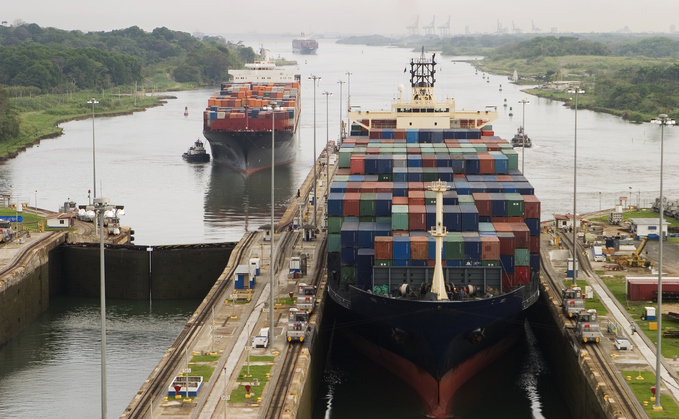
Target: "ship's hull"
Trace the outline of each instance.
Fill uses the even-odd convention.
[[[293,53],[305,55],[311,55],[316,54],[317,50],[317,47],[300,47],[296,48],[293,48]]]
[[[204,135],[210,144],[213,162],[227,166],[247,174],[263,169],[271,167],[272,159],[271,132],[261,131],[204,131]],[[277,131],[275,134],[274,165],[280,165],[293,161],[296,156],[296,135],[291,131]]]
[[[339,293],[331,286],[329,295],[340,306],[338,326],[355,347],[376,363],[391,372],[416,390],[423,400],[427,414],[434,417],[446,417],[451,412],[453,395],[466,381],[495,360],[512,346],[520,335],[524,317],[522,306],[524,288],[493,298],[469,301],[406,301],[379,296],[351,287],[348,293]]]

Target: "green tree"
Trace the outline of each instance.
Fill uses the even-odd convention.
[[[3,85],[0,85],[0,142],[7,142],[15,138],[19,135],[19,128],[20,120],[18,115],[11,107],[8,94]]]

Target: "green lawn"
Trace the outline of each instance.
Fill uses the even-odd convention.
[[[245,397],[246,393],[245,386],[241,384],[236,388],[232,390],[229,402],[234,403],[244,402],[248,401],[252,402],[256,402],[258,397],[261,397],[265,385],[269,379],[266,375],[271,372],[272,365],[250,365],[249,370],[250,375],[248,378],[248,366],[244,365],[239,375],[238,381],[243,382],[252,382],[254,378],[257,378],[259,382],[259,386],[252,386],[250,390],[252,397],[248,398]]]
[[[636,380],[639,375],[639,371],[620,371],[624,378],[631,377],[627,382],[642,405],[647,401],[647,405],[643,407],[651,419],[675,419],[679,417],[679,408],[670,395],[662,394],[660,400],[663,411],[655,411],[653,408],[655,402],[650,400],[652,394],[650,387],[655,385],[655,373],[648,371],[641,371],[642,380]]]
[[[585,299],[585,309],[595,309],[598,316],[604,316],[608,314],[608,312],[606,308],[600,300],[598,296],[595,293],[593,299]],[[585,288],[588,284],[585,280],[577,280],[577,286],[581,288],[584,294]],[[572,286],[572,279],[565,279],[564,284],[567,288]]]

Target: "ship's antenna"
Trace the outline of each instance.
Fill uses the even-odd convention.
[[[413,101],[422,101],[433,102],[433,90],[435,82],[435,67],[436,63],[435,58],[435,52],[432,56],[431,61],[427,61],[425,54],[424,47],[422,47],[422,51],[419,59],[416,63],[411,59],[410,65],[412,96]]]

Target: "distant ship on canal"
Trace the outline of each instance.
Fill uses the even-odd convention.
[[[292,40],[293,53],[295,53],[307,55],[316,54],[318,48],[318,44],[316,40],[305,37],[304,33],[302,33],[300,38]]]
[[[274,165],[284,164],[292,161],[296,158],[297,129],[300,115],[300,85],[301,75],[291,70],[278,68],[270,59],[268,50],[262,48],[260,61],[245,65],[245,70],[229,70],[231,80],[222,84],[218,94],[209,98],[208,107],[204,112],[204,123],[203,134],[210,144],[214,162],[230,167],[247,174],[272,166],[272,133],[274,137]]]
[[[328,195],[328,292],[338,311],[337,327],[357,349],[410,385],[422,397],[427,415],[441,418],[450,416],[454,394],[464,383],[514,345],[523,331],[525,312],[539,297],[540,204],[532,187],[518,169],[518,154],[508,142],[495,136],[490,123],[498,117],[493,107],[482,111],[455,110],[454,99],[434,100],[435,56],[428,60],[423,51],[419,61],[410,61],[411,98],[395,98],[389,111],[350,112],[351,132],[339,152],[338,169]]]

